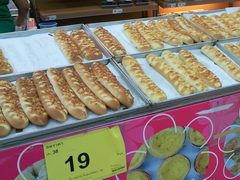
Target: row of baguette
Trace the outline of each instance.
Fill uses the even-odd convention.
[[[32,78],[21,78],[16,81],[16,85],[4,80],[0,80],[0,136],[5,136],[10,132],[11,128],[22,129],[26,128],[30,122],[39,126],[45,126],[48,122],[48,116],[60,122],[67,121],[68,113],[76,119],[83,119],[87,118],[88,114],[86,107],[93,112],[99,115],[107,113],[107,109],[108,107],[114,110],[118,110],[121,104],[127,107],[133,106],[134,99],[129,90],[122,86],[106,65],[97,62],[92,64],[90,68],[85,64],[79,62],[74,64],[74,68],[66,68],[62,71],[58,69],[52,68],[48,69],[46,73],[43,71],[34,72]]]
[[[170,82],[178,92],[179,94],[184,95],[189,95],[194,93],[207,91],[210,87],[214,88],[218,88],[222,87],[222,84],[218,77],[206,67],[198,61],[196,57],[190,52],[186,50],[180,50],[178,56],[167,50],[162,52],[161,57],[151,54],[147,55],[146,58],[147,62],[158,72]],[[153,102],[157,102],[162,101],[167,99],[165,92],[152,81],[144,72],[141,66],[137,61],[137,60],[130,56],[125,56],[122,60],[122,64],[130,76],[137,84],[140,88],[149,98]],[[215,63],[232,77],[235,81],[240,81],[240,67],[234,62],[223,54],[223,53],[213,46],[203,46],[201,49],[202,53],[209,57]]]

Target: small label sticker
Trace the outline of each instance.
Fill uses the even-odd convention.
[[[119,14],[123,13],[123,9],[119,8],[117,9],[113,9],[112,12],[114,14]]]
[[[55,15],[51,15],[53,16],[45,16],[44,19],[46,21],[56,20],[57,18],[57,16]]]

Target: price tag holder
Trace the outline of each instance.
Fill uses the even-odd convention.
[[[115,9],[113,9],[112,12],[112,14],[119,14],[123,13],[123,9],[119,8]]]
[[[48,180],[86,180],[101,179],[113,176],[127,171],[126,164],[126,154],[124,141],[119,126],[114,126],[116,127],[102,129],[73,136],[60,139],[45,143],[44,144],[44,152],[48,175]]]

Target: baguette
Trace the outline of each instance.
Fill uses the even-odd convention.
[[[139,21],[138,20],[135,24],[136,29],[140,32],[140,33],[146,40],[154,50],[161,49],[164,47],[163,43],[156,37],[155,36],[155,35],[152,30],[147,27],[149,26],[146,26],[143,22]]]
[[[224,47],[229,51],[239,58],[240,58],[240,48],[237,48],[239,47],[233,44],[227,43],[223,45],[225,46]]]
[[[52,84],[54,90],[56,94],[69,113],[75,118],[78,119],[83,119],[87,117],[87,111],[84,104],[81,102],[72,90],[65,79],[64,78],[63,74],[60,70],[53,68],[51,68],[47,70],[47,75],[51,84]]]
[[[213,88],[219,88],[222,86],[221,82],[217,76],[206,67],[198,61],[194,55],[190,52],[186,50],[180,50],[179,53],[179,58],[190,68],[202,79],[204,83],[205,83],[209,86]]]
[[[51,118],[58,121],[63,122],[67,119],[68,112],[67,111],[55,93],[52,86],[49,81],[46,74],[42,71],[37,71],[39,72],[34,72],[32,77],[37,90],[38,95],[44,108],[48,114]]]
[[[0,81],[0,105],[4,116],[9,124],[14,128],[18,129],[22,129],[28,126],[29,122],[29,121],[20,104],[18,95],[17,94],[16,90],[16,86],[7,81],[1,80]]]
[[[147,24],[148,28],[151,29],[157,38],[164,42],[174,46],[181,45],[184,43],[180,40],[174,37],[170,36],[167,34],[161,31],[161,27],[155,22],[153,21],[149,21]]]
[[[220,15],[221,18],[228,22],[229,25],[234,28],[239,29],[240,28],[239,19],[240,18],[234,18],[230,16],[232,15],[224,13]]]
[[[64,76],[70,86],[75,93],[78,97],[90,110],[99,115],[105,114],[107,112],[107,108],[103,102],[98,98],[96,96],[84,83],[76,71],[72,68],[65,68],[63,71]]]
[[[224,55],[224,54],[214,47],[212,46],[203,46],[201,49],[202,52],[208,57],[212,60],[220,67],[225,71],[234,79],[238,81],[240,81],[240,67],[230,59]]]
[[[126,35],[134,45],[139,51],[146,51],[151,50],[151,46],[150,45],[139,32],[132,24],[124,24],[124,32]]]
[[[151,66],[168,80],[176,89],[182,96],[192,94],[195,92],[195,88],[191,85],[184,79],[181,76],[178,72],[174,71],[174,69],[168,65],[160,58],[155,55],[151,54],[150,54],[146,56],[148,62]]]
[[[121,44],[112,34],[102,27],[98,27],[94,32],[94,33],[99,39],[113,55],[117,56],[121,56],[126,54],[126,50],[125,49]]]
[[[120,104],[118,100],[105,88],[104,88],[94,75],[92,71],[90,70],[86,64],[78,63],[77,62],[74,66],[75,69],[83,81],[93,93],[109,107],[114,110],[118,110],[120,108]]]
[[[203,32],[199,30],[188,22],[184,17],[178,16],[179,17],[175,17],[175,19],[182,27],[188,31],[193,33],[196,34],[196,37],[193,39],[197,42],[203,41],[204,42],[211,41],[212,39],[212,38]]]
[[[19,97],[20,103],[24,111],[31,123],[41,126],[46,125],[48,121],[48,116],[45,110],[42,105],[38,95],[37,92],[36,88],[32,79],[25,78],[21,78],[16,81],[16,87],[17,93]]]
[[[62,52],[68,60],[72,64],[79,61],[81,62],[82,61],[80,52],[79,52],[78,48],[75,43],[71,40],[70,36],[63,30],[58,30],[54,33],[54,37],[55,41],[59,47]]]
[[[118,99],[120,103],[128,107],[132,106],[134,101],[133,97],[130,92],[131,91],[127,90],[124,86],[123,87],[117,79],[107,67],[107,66],[101,63],[100,63],[97,62],[92,64],[91,69],[94,74],[98,80],[104,87],[110,91],[112,95]]]
[[[127,71],[130,76],[137,84],[144,93],[148,96],[151,101],[155,103],[161,101],[165,100],[167,99],[166,95],[150,78],[146,75],[141,67],[137,61],[133,57],[129,56],[125,56],[122,60],[122,63],[124,67]]]
[[[7,136],[11,131],[11,127],[4,116],[1,109],[0,110],[0,137]]]
[[[93,60],[102,59],[102,54],[100,50],[93,40],[89,37],[88,36],[83,30],[76,30],[72,31],[70,36],[71,38],[75,43],[78,47],[81,52],[81,54],[85,59],[89,60]]]
[[[190,69],[185,65],[184,64],[177,56],[169,51],[164,51],[162,54],[162,58],[166,60],[167,64],[169,65],[176,71],[180,74],[181,74],[184,79],[193,86],[195,87],[198,92],[208,91],[208,88],[196,74],[195,72]]]
[[[8,74],[13,72],[13,68],[12,67],[8,61],[4,56],[3,52],[0,48],[0,74]]]

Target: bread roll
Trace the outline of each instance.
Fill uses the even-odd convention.
[[[71,40],[70,36],[63,30],[57,30],[54,34],[54,38],[56,42],[60,49],[68,60],[72,64],[79,61],[82,61],[80,52],[79,52],[78,48],[75,43]]]
[[[60,70],[53,68],[51,68],[47,70],[47,75],[51,84],[52,84],[54,90],[56,94],[69,113],[75,118],[78,119],[83,119],[87,117],[87,111],[84,104],[80,101],[68,84],[66,80],[64,78],[63,74]]]
[[[104,114],[107,112],[107,108],[103,102],[98,98],[95,95],[84,83],[76,71],[72,68],[65,68],[63,71],[64,76],[67,81],[69,85],[78,97],[90,110],[99,115]]]
[[[135,26],[136,28],[140,33],[146,40],[150,45],[152,49],[156,50],[158,49],[162,49],[164,46],[162,42],[156,37],[153,31],[151,31],[151,29],[142,22],[141,21],[137,21],[136,23],[135,21]]]
[[[168,65],[160,58],[153,54],[150,54],[146,56],[148,62],[151,66],[168,80],[176,89],[181,95],[187,95],[195,93],[195,88],[191,85],[184,79],[182,78],[180,74],[173,69],[173,68]]]
[[[224,43],[224,47],[229,51],[239,58],[240,58],[240,48],[237,48],[239,47],[235,45],[230,43],[226,43],[225,45]]]
[[[146,75],[141,67],[138,63],[133,57],[129,56],[125,56],[122,60],[122,63],[124,67],[127,71],[130,76],[137,84],[140,88],[149,98],[152,102],[157,102],[162,101],[167,99],[167,98],[165,94],[150,78]]]
[[[211,41],[212,39],[211,37],[199,30],[188,22],[185,18],[181,16],[177,16],[176,18],[175,16],[175,19],[182,27],[188,31],[194,33],[192,34],[196,34],[197,35],[193,37],[195,38],[191,37],[197,42],[203,41],[204,42]]]
[[[198,92],[207,91],[208,89],[208,88],[203,82],[196,74],[193,70],[189,69],[177,56],[169,51],[164,51],[162,54],[162,59],[163,57],[166,61],[168,65],[169,65],[176,71],[180,74],[181,74],[184,79],[193,86],[195,87]]]
[[[138,31],[132,24],[124,24],[124,32],[126,35],[134,45],[139,51],[146,51],[151,50],[151,46],[150,45]]]
[[[205,83],[209,86],[215,88],[219,88],[222,86],[221,82],[217,76],[206,67],[198,61],[194,55],[190,52],[186,50],[180,50],[179,53],[179,58],[190,68],[202,79],[204,83]]]
[[[132,106],[134,101],[134,99],[129,90],[128,90],[123,86],[121,84],[117,79],[107,67],[107,66],[101,63],[97,62],[92,64],[91,69],[94,74],[98,80],[104,87],[110,91],[112,95],[118,99],[120,103],[128,107]]]
[[[94,94],[100,99],[109,107],[114,110],[118,110],[120,108],[120,104],[118,100],[114,97],[113,96],[107,89],[102,86],[100,82],[99,83],[97,79],[95,76],[91,70],[90,72],[90,70],[86,64],[78,63],[77,62],[74,66],[75,69],[80,76],[83,81]]]
[[[16,91],[16,87],[8,81],[0,80],[0,105],[4,116],[9,124],[14,128],[18,129],[22,129],[28,126],[29,122],[29,121],[22,108],[19,101],[19,98]]]
[[[11,131],[11,127],[4,116],[1,109],[0,110],[0,137],[2,137],[8,135]]]
[[[203,46],[201,49],[202,52],[212,60],[220,67],[225,71],[234,79],[238,81],[240,81],[240,67],[230,59],[224,55],[224,54],[214,47],[212,46]]]
[[[113,55],[117,56],[121,56],[126,54],[126,50],[125,49],[121,44],[112,34],[102,27],[98,27],[94,32],[94,33],[99,39]]]
[[[93,60],[102,59],[102,54],[100,50],[93,40],[89,37],[88,36],[83,30],[74,30],[73,32],[72,30],[71,36],[70,34],[71,39],[75,42],[81,52],[81,54],[85,59],[89,60]]]
[[[181,45],[183,44],[183,42],[175,37],[171,36],[170,36],[162,31],[161,28],[161,26],[157,24],[157,23],[153,21],[149,21],[147,24],[148,28],[151,29],[157,38],[164,42],[174,46]]]
[[[17,93],[19,97],[20,103],[23,109],[28,118],[33,124],[41,126],[46,125],[48,122],[48,116],[45,110],[42,105],[38,95],[37,92],[37,91],[32,79],[26,78],[21,78],[16,81],[16,87]]]
[[[0,48],[0,74],[8,74],[13,72],[13,70],[10,64],[6,58],[5,58],[2,50]]]
[[[33,80],[37,90],[39,97],[44,108],[50,117],[55,120],[62,122],[66,120],[68,116],[68,112],[60,101],[53,89],[53,88],[46,74],[43,71],[33,72]]]

